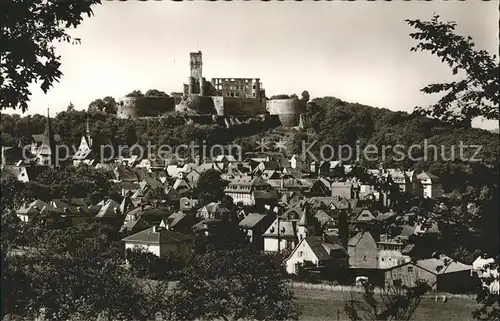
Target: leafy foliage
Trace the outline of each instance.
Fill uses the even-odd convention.
[[[237,249],[229,251],[221,252],[216,251],[203,254],[190,261],[181,278],[173,296],[174,316],[179,320],[192,320],[200,318],[211,320],[219,319],[228,320],[250,319],[259,320],[297,320],[300,314],[300,309],[293,300],[293,296],[289,285],[284,282],[284,270],[280,262],[271,256],[246,249]]]
[[[154,280],[165,280],[169,278],[175,278],[176,274],[184,267],[184,263],[181,258],[174,255],[171,255],[167,257],[159,257],[152,253],[139,249],[127,249],[126,254],[127,260],[131,267],[132,271],[136,277]]]
[[[100,0],[78,0],[70,2],[62,1],[16,1],[8,0],[1,3],[0,13],[3,29],[0,38],[2,57],[0,84],[0,104],[2,108],[12,108],[26,111],[31,93],[29,89],[30,84],[34,82],[40,82],[41,89],[46,93],[54,83],[58,81],[62,75],[60,68],[60,59],[55,50],[54,42],[79,43],[80,39],[71,37],[68,32],[68,28],[78,26],[83,20],[83,15],[92,16],[92,6],[100,4]]]
[[[367,282],[363,284],[364,291],[362,297],[363,301],[358,299],[353,296],[345,304],[345,310],[350,320],[356,321],[367,320],[378,320],[391,321],[411,320],[417,307],[420,303],[424,295],[430,288],[428,284],[424,282],[419,282],[414,286],[408,286],[401,284],[387,287],[381,290],[382,292],[377,296],[374,286]]]
[[[310,100],[310,95],[308,91],[306,90],[304,90],[301,94],[301,98],[307,102]]]
[[[221,179],[221,173],[213,169],[209,169],[201,174],[198,181],[197,185],[197,189],[199,193],[199,198],[202,205],[207,204],[211,202],[221,201],[224,195],[224,189],[227,183]]]
[[[162,97],[168,97],[170,96],[163,91],[160,91],[156,89],[151,89],[147,91],[146,91],[145,95],[146,97],[151,96]]]
[[[135,90],[126,95],[126,97],[141,97],[145,95],[139,90]]]
[[[472,38],[455,34],[456,22],[441,22],[438,15],[434,15],[430,21],[412,20],[405,20],[409,25],[418,30],[409,35],[419,43],[410,49],[412,51],[428,51],[437,56],[445,63],[451,67],[454,75],[460,72],[465,76],[463,80],[446,83],[428,85],[421,90],[426,94],[445,93],[439,101],[429,109],[417,108],[416,113],[423,115],[428,115],[456,123],[464,123],[470,125],[470,121],[479,116],[489,119],[499,119],[500,84],[498,77],[500,69],[495,56],[491,56],[484,50],[475,50]]]
[[[92,205],[108,196],[111,194],[111,190],[110,173],[106,171],[94,168],[87,165],[83,165],[75,167],[71,166],[55,169],[49,169],[40,174],[36,183],[48,186],[51,192],[52,198],[86,198]]]
[[[89,113],[102,112],[109,114],[116,114],[117,112],[117,104],[116,100],[112,97],[111,96],[107,96],[101,99],[96,99],[90,103],[88,107],[88,111]]]
[[[194,242],[194,254],[204,254],[210,252],[222,253],[227,251],[247,249],[251,250],[251,243],[246,233],[239,229],[238,225],[234,222],[224,221],[212,229],[208,235],[202,234],[197,235]]]
[[[5,313],[33,318],[38,315],[43,307],[46,318],[52,319],[94,319],[100,315],[110,320],[147,320],[152,318],[157,311],[150,310],[152,305],[158,308],[158,297],[151,297],[158,292],[147,290],[119,265],[120,257],[112,250],[116,241],[107,230],[97,224],[85,224],[52,231],[51,235],[41,234],[37,242],[30,244],[31,251],[23,255],[7,255],[2,265],[3,287],[6,297],[4,304]]]

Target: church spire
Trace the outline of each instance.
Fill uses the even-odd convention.
[[[93,147],[92,146],[91,131],[90,133],[89,119],[87,115],[86,126],[86,131],[85,135],[88,143],[89,148]]]
[[[39,154],[45,160],[44,164],[48,161],[48,165],[52,167],[56,167],[56,147],[55,140],[51,123],[50,114],[50,110],[51,109],[47,108],[47,121],[43,138]]]

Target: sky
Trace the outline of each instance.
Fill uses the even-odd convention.
[[[173,91],[180,92],[189,75],[189,53],[201,50],[203,54],[203,76],[208,79],[217,77],[238,78],[260,78],[267,95],[300,93],[307,89],[312,97],[334,96],[343,100],[394,110],[412,111],[415,106],[427,106],[437,101],[438,97],[422,94],[419,89],[431,83],[453,80],[450,68],[436,57],[424,52],[410,52],[410,48],[417,43],[408,36],[414,30],[403,21],[407,18],[429,20],[435,12],[445,20],[456,20],[458,33],[473,37],[477,47],[492,53],[498,53],[498,2],[467,1],[353,2],[336,1],[330,2],[263,2],[257,1],[241,2],[103,1],[102,5],[94,7],[94,17],[88,18],[71,34],[82,39],[81,45],[57,44],[57,50],[62,58],[63,77],[46,95],[34,84],[28,114],[45,113],[48,106],[53,113],[64,111],[71,101],[79,111],[85,109],[92,100],[106,96],[122,97],[133,90],[159,89],[169,93]],[[498,128],[498,122],[476,120],[472,125],[487,129]]]

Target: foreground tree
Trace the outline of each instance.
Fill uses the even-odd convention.
[[[409,25],[418,30],[409,35],[419,42],[411,51],[429,51],[451,67],[454,74],[463,73],[464,79],[448,83],[434,84],[425,87],[421,90],[426,94],[444,93],[443,97],[435,104],[429,108],[416,107],[416,114],[431,116],[455,123],[461,123],[470,126],[471,120],[477,117],[482,117],[495,120],[499,120],[500,83],[498,77],[500,69],[495,56],[490,56],[485,50],[475,50],[472,38],[455,34],[456,22],[443,22],[439,20],[439,16],[435,15],[430,21],[412,20],[405,20]]]
[[[355,321],[367,320],[392,321],[400,321],[411,320],[424,295],[429,289],[428,284],[421,282],[412,287],[401,284],[387,287],[382,290],[380,294],[376,294],[374,286],[368,283],[363,284],[364,291],[362,295],[362,300],[352,295],[350,299],[345,304],[345,310],[350,320]]]
[[[152,288],[146,288],[120,266],[121,259],[111,249],[113,242],[94,224],[84,224],[63,230],[56,230],[36,248],[24,255],[5,255],[2,267],[2,288],[5,300],[3,306],[5,313],[16,315],[33,320],[43,309],[45,318],[55,320],[94,320],[99,316],[104,317],[108,320],[151,320],[157,312],[165,312],[161,297],[167,297],[165,292],[159,295],[161,288],[166,289],[161,282]]]
[[[31,94],[29,87],[32,82],[41,82],[40,87],[46,93],[54,83],[58,81],[62,75],[60,69],[61,61],[55,50],[54,42],[79,43],[80,39],[71,37],[68,32],[68,28],[78,26],[83,20],[84,13],[90,17],[93,13],[91,8],[96,4],[100,4],[100,0],[50,1],[35,0],[31,1],[21,1],[8,0],[0,2],[0,19],[2,23],[2,32],[0,36],[2,59],[0,66],[0,108],[12,108],[26,111]]]
[[[197,319],[212,320],[298,320],[300,309],[294,301],[292,290],[284,279],[285,273],[280,261],[275,257],[247,249],[235,249],[227,251],[210,251],[191,260],[181,277],[172,297],[173,314],[177,320],[193,320]]]

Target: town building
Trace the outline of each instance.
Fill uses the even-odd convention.
[[[339,239],[334,236],[310,236],[303,238],[285,261],[287,273],[290,274],[296,274],[300,265],[302,265],[307,261],[312,263],[317,267],[340,268],[348,268],[348,254],[346,250],[342,245]]]
[[[358,232],[355,236],[350,239],[348,243],[349,265],[351,267],[359,269],[375,269],[379,266],[377,262],[378,254],[377,244],[372,234],[368,231],[363,232]]]
[[[415,287],[420,282],[425,282],[434,291],[452,293],[466,293],[474,290],[477,285],[477,278],[471,276],[471,272],[472,266],[457,262],[445,256],[437,258],[431,258],[408,262],[391,268],[385,271],[385,282],[386,286],[403,285],[410,287]]]
[[[418,180],[422,186],[422,196],[425,198],[429,198],[434,199],[442,197],[443,193],[442,185],[440,179],[435,175],[429,172],[423,172],[416,176]]]
[[[186,260],[192,255],[192,243],[193,239],[191,236],[183,234],[170,230],[168,226],[164,228],[162,227],[154,226],[152,227],[122,239],[125,245],[125,250],[141,249],[154,254],[159,257],[167,257],[170,255],[175,255]]]

